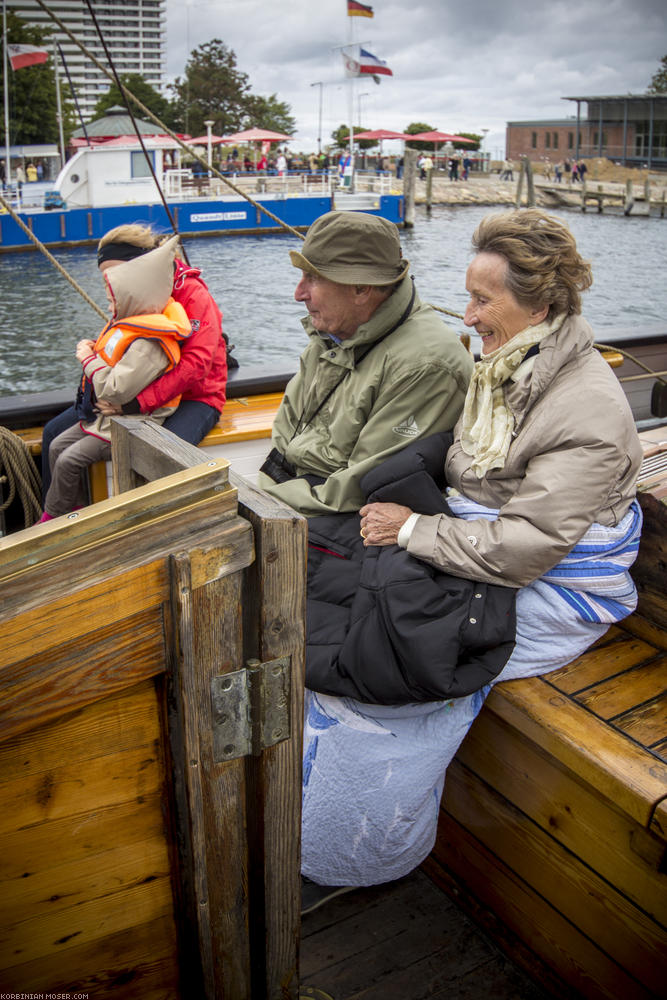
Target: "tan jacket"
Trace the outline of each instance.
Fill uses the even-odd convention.
[[[455,575],[517,587],[526,585],[557,564],[574,546],[594,521],[612,527],[625,515],[633,499],[642,453],[629,405],[613,372],[593,347],[593,334],[589,324],[578,316],[567,319],[561,328],[543,341],[530,372],[504,385],[505,399],[515,417],[514,437],[503,469],[490,470],[481,480],[471,471],[471,458],[461,450],[458,424],[446,462],[447,482],[466,496],[489,507],[501,508],[496,522],[454,520],[439,516],[420,516],[411,535],[407,551]]]
[[[364,474],[414,439],[453,428],[461,410],[474,363],[457,335],[415,294],[411,309],[412,281],[406,276],[396,290],[352,336],[338,345],[317,333],[308,319],[303,321],[311,341],[302,354],[299,373],[289,382],[273,427],[272,443],[295,466],[298,477],[308,473],[327,479],[324,484],[312,487],[302,477],[278,484],[260,472],[259,486],[306,516],[355,511],[366,501],[358,483]],[[409,308],[408,317],[361,361],[362,353],[397,325]],[[317,406],[334,390],[321,408]]]

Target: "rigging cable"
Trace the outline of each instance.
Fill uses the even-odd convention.
[[[162,187],[156,175],[152,158],[150,157],[139,129],[133,112],[117,72],[106,42],[92,7],[91,0],[86,0],[87,6],[107,58],[109,65],[131,121],[153,179],[161,198],[162,203],[171,224],[174,234],[178,235],[178,229],[172,213],[165,196]],[[185,247],[181,244],[181,251],[188,267],[190,264]]]
[[[47,258],[84,299],[100,316],[106,324],[109,317],[107,313],[92,300],[85,291],[68,273],[44,245],[32,232],[0,193],[0,203],[7,211],[23,231],[35,245]]]
[[[208,170],[209,168],[206,160],[192,149],[155,115],[127,88],[119,83],[121,93],[135,103],[141,111],[163,130],[163,133],[169,135],[187,154],[195,159]],[[283,229],[302,240],[306,236],[284,221],[236,185],[211,165],[211,172],[237,194],[274,221]],[[113,82],[118,83],[112,72],[102,64],[68,28],[62,21],[47,5],[43,0],[35,0],[38,5],[78,47],[91,62]]]

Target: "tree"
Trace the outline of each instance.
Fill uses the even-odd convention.
[[[340,148],[344,148],[348,146],[349,132],[349,126],[342,124],[331,133],[332,137],[336,146]],[[359,148],[363,150],[371,148],[378,145],[378,140],[354,140]],[[368,131],[366,127],[360,126],[353,126],[353,133],[356,137],[356,134]]]
[[[415,122],[410,124],[403,130],[405,134],[419,134],[425,132],[430,132],[435,131],[434,126],[424,123]],[[418,140],[416,141],[406,141],[406,148],[421,150],[433,150],[436,144]]]
[[[11,144],[58,143],[57,100],[53,62],[50,56],[47,62],[13,71],[9,67],[8,74],[9,133]],[[7,14],[7,41],[12,44],[28,44],[46,48],[50,39],[50,30],[31,25],[8,9]],[[4,80],[0,80],[0,105],[2,109],[2,135],[5,135],[4,106]],[[72,109],[63,107],[64,116]]]
[[[243,122],[243,128],[256,127],[268,129],[292,135],[296,132],[296,123],[290,112],[290,106],[286,103],[278,100],[275,93],[266,98],[258,95],[249,94],[246,100]]]
[[[136,96],[159,120],[173,130],[177,123],[176,119],[175,110],[171,102],[161,94],[138,73],[120,75],[120,80],[123,86]],[[117,84],[113,83],[107,92],[98,101],[93,112],[92,121],[104,117],[108,109],[116,105],[125,106],[125,100]],[[130,106],[134,117],[142,117],[141,111],[135,103],[130,100]]]
[[[660,94],[667,93],[667,54],[661,60],[659,69],[654,74],[650,82],[647,92],[649,94]]]
[[[214,132],[224,135],[238,131],[242,124],[249,88],[247,75],[237,69],[235,53],[219,39],[213,39],[193,50],[186,65],[184,78],[179,77],[169,86],[174,95],[174,110],[175,120],[180,131],[193,135],[205,134],[205,120],[214,120]]]
[[[470,139],[474,141],[475,145],[454,142],[453,144],[455,148],[471,151],[480,149],[481,136],[474,133],[460,132],[458,133],[461,137]]]

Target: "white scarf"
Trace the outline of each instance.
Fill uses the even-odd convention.
[[[530,348],[560,328],[566,316],[561,314],[550,321],[546,320],[537,325],[528,327],[514,336],[506,343],[494,351],[482,356],[475,366],[464,404],[461,428],[461,447],[467,455],[473,456],[472,469],[480,480],[490,469],[503,468],[511,441],[514,424],[514,416],[506,405],[502,385],[518,370]]]

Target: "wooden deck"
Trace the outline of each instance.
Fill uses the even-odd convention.
[[[418,869],[402,880],[353,892],[337,898],[302,919],[300,997],[316,997],[318,989],[336,1000],[481,1000],[546,1000],[548,995],[502,953],[468,916]]]

